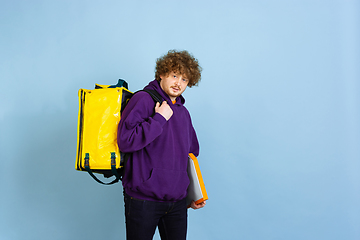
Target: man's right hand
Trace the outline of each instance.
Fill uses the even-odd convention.
[[[159,102],[156,103],[155,108],[155,112],[160,114],[161,115],[168,121],[171,117],[173,114],[173,112],[171,108],[166,101],[162,101],[164,102],[161,105],[161,107]]]

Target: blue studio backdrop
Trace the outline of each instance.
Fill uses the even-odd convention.
[[[86,172],[75,171],[78,101],[77,93],[80,88],[92,89],[96,83],[106,85],[115,84],[119,78],[127,79],[131,92],[140,89],[153,79],[156,59],[171,49],[188,50],[198,59],[203,69],[202,79],[198,87],[188,88],[184,94],[201,146],[199,161],[209,197],[206,207],[199,210],[189,210],[188,239],[305,240],[360,240],[360,23],[360,2],[356,0],[304,0],[300,1],[230,0],[216,1],[186,0],[181,1],[67,0],[2,1],[0,14],[0,239],[11,240],[125,239],[122,185],[102,186],[91,179]]]

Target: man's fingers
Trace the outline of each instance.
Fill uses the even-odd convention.
[[[206,205],[206,201],[202,202],[198,204],[196,204],[193,200],[191,203],[191,208],[195,209],[199,209],[204,207]]]
[[[165,100],[160,106],[160,103],[156,103],[155,108],[155,112],[160,114],[167,120],[169,120],[171,117],[173,113],[172,109],[171,108],[167,103]]]
[[[156,102],[155,109],[156,112],[160,106],[160,103],[158,102]]]

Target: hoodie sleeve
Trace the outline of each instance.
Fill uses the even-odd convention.
[[[154,114],[155,103],[149,94],[145,92],[139,92],[132,97],[123,112],[121,118],[118,128],[118,135],[117,140],[120,151],[125,152],[134,152],[139,150],[145,147],[149,144],[155,139],[162,133],[163,127],[166,123],[166,119],[164,117],[157,113]]]

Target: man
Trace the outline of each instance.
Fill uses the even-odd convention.
[[[182,95],[186,88],[197,85],[201,77],[201,68],[195,58],[186,51],[178,51],[172,50],[157,60],[155,72],[155,79],[143,89],[151,89],[156,91],[164,98],[162,104],[154,102],[150,95],[143,91],[136,93],[130,100],[123,112],[118,131],[118,144],[120,151],[131,154],[126,164],[123,180],[127,239],[136,240],[143,240],[152,239],[157,226],[162,240],[169,240],[186,239],[187,227],[187,212],[186,199],[189,180],[187,173],[188,154],[193,153],[196,157],[199,153],[199,143],[188,112],[184,105],[185,100]],[[195,209],[204,207],[206,202],[196,204],[192,202],[191,207]]]

